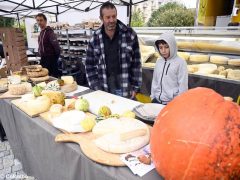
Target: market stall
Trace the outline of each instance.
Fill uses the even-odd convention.
[[[24,171],[33,176],[39,179],[113,179],[124,179],[127,177],[130,179],[162,179],[154,169],[153,162],[150,157],[146,157],[140,153],[134,161],[137,168],[139,165],[147,167],[135,172],[124,166],[128,166],[128,160],[124,160],[128,153],[133,153],[140,150],[145,154],[145,149],[149,143],[151,127],[137,119],[133,110],[138,107],[144,107],[142,103],[107,93],[108,92],[90,90],[89,88],[77,85],[73,76],[62,76],[58,79],[49,76],[47,70],[40,65],[30,65],[28,66],[23,66],[20,71],[15,72],[10,76],[0,79],[0,112],[1,116],[0,119],[9,141],[15,155],[23,164]],[[155,115],[151,117],[151,124],[163,106],[156,107]],[[140,160],[140,155],[146,158],[147,162]]]
[[[23,168],[26,173],[35,177],[38,179],[53,180],[66,179],[98,179],[103,180],[112,179],[125,180],[126,178],[130,180],[144,179],[149,180],[158,180],[161,178],[154,169],[143,177],[135,175],[126,167],[115,167],[107,166],[96,163],[85,156],[78,144],[70,143],[55,143],[55,136],[61,132],[55,128],[41,118],[39,117],[35,118],[31,118],[12,104],[10,100],[0,100],[0,114],[4,114],[7,116],[1,116],[1,120],[7,135],[9,141],[15,155],[23,164]]]

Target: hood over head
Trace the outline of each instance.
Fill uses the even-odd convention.
[[[157,40],[155,41],[155,45],[158,51],[159,51],[158,45],[159,43],[159,41],[164,40],[168,45],[170,49],[170,55],[168,59],[171,59],[176,57],[177,55],[177,50],[178,52],[176,40],[174,34],[171,32],[167,32],[162,34],[161,34]]]

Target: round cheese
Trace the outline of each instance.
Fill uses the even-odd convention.
[[[212,74],[216,69],[217,71],[217,65],[213,64],[199,64],[198,67],[198,71],[195,73],[200,74],[206,75],[207,74]]]
[[[64,82],[65,85],[69,84],[73,84],[74,80],[73,76],[62,76],[61,78]]]
[[[21,83],[24,85],[25,85],[27,93],[28,92],[32,92],[32,87],[31,83],[25,82]]]
[[[228,72],[227,78],[229,79],[236,80],[240,80],[240,70],[232,70]]]
[[[44,81],[49,80],[49,76],[44,76],[44,77],[30,78],[33,82],[43,82]]]
[[[46,96],[40,96],[36,98],[36,99],[28,101],[27,103],[26,101],[26,108],[34,114],[38,114],[48,111],[51,105],[51,101],[50,98],[49,98]]]
[[[48,69],[44,68],[42,68],[42,70],[38,72],[30,72],[32,71],[27,72],[27,74],[30,78],[34,78],[47,76],[49,72]]]
[[[229,58],[222,56],[211,56],[210,58],[210,62],[216,64],[224,64],[222,65],[228,64],[228,62]]]
[[[62,86],[61,87],[61,91],[65,93],[69,93],[74,91],[77,90],[78,87],[76,82],[75,81],[71,84],[66,84]]]
[[[187,61],[189,60],[190,54],[191,53],[185,52],[178,52],[177,55],[181,58]]]
[[[187,65],[188,73],[194,73],[198,71],[198,65]]]
[[[209,60],[209,56],[207,55],[197,54],[193,54],[195,55],[190,55],[190,57],[189,61],[191,62],[202,63],[210,61]]]
[[[95,140],[95,143],[97,147],[107,152],[114,153],[126,153],[134,151],[139,149],[148,144],[150,136],[150,134],[148,126],[142,122],[138,120],[130,118],[119,118],[121,119],[109,118],[111,119],[104,120],[99,122],[92,130],[95,135],[100,137]]]
[[[26,86],[23,84],[11,84],[8,86],[9,92],[11,95],[22,95],[26,93],[27,91]]]
[[[236,66],[240,66],[240,59],[232,59],[228,60],[228,65]]]
[[[27,72],[38,72],[42,70],[42,66],[40,65],[30,65],[28,66],[24,66],[24,68],[25,68]]]

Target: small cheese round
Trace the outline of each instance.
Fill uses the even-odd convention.
[[[210,62],[216,64],[222,64],[223,65],[228,64],[228,60],[230,59],[224,56],[216,56],[214,55],[210,57]]]
[[[64,82],[64,84],[73,84],[74,80],[73,76],[62,76],[61,78]]]
[[[23,84],[11,84],[8,86],[9,92],[11,95],[22,95],[26,93],[27,91],[26,86]]]
[[[49,111],[52,113],[54,113],[59,114],[63,112],[63,106],[60,104],[54,104],[51,106]]]
[[[228,65],[236,66],[240,66],[240,59],[232,59],[228,60]]]
[[[191,53],[185,52],[178,52],[177,55],[181,58],[187,61],[189,60],[190,54]]]
[[[190,57],[189,61],[191,62],[202,63],[210,61],[209,60],[209,55],[195,54],[194,55],[190,55]]]
[[[38,72],[27,72],[27,74],[30,78],[34,78],[47,76],[49,72],[48,69],[44,68],[42,68],[42,70]]]
[[[236,80],[240,80],[240,70],[232,70],[228,72],[227,78],[229,79]]]

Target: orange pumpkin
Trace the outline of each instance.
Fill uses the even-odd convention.
[[[152,129],[150,143],[153,161],[159,174],[163,176],[166,180],[170,179],[175,180],[183,180],[202,179],[207,180],[218,179],[222,179],[226,180],[231,179],[240,179],[240,107],[234,103],[224,100],[224,98],[213,90],[206,88],[195,88],[177,97],[164,108],[158,116]]]

